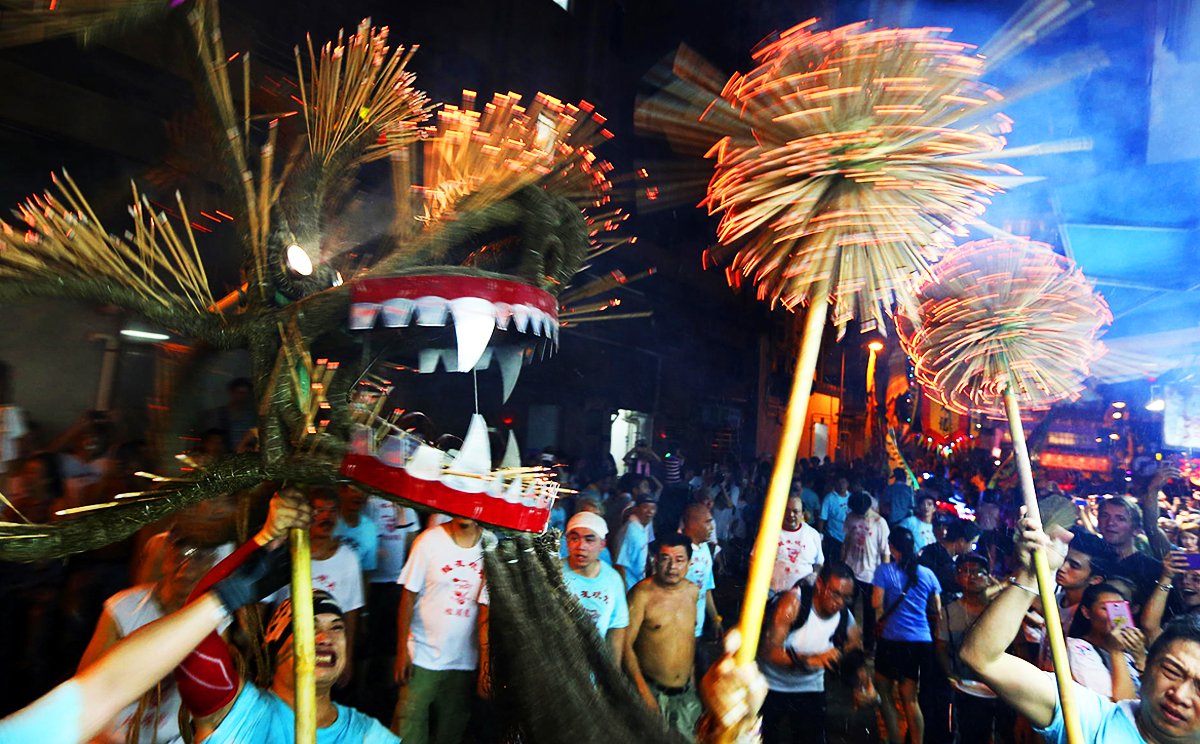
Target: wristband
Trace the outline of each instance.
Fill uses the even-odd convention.
[[[1040,596],[1040,592],[1036,589],[1021,584],[1010,578],[1009,582],[1010,586],[1016,587],[1025,591],[1035,596]]]

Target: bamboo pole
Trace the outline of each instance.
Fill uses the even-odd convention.
[[[754,660],[756,653],[785,511],[797,454],[801,442],[816,365],[828,310],[829,282],[825,280],[816,287],[806,312],[800,351],[787,410],[784,427],[753,553],[740,622],[742,644],[736,654],[737,665],[744,665]]]
[[[1069,744],[1082,744],[1083,738],[1073,688],[1073,684],[1055,592],[1056,584],[1044,551],[1038,550],[1034,555],[1034,565],[1037,576],[1050,647],[1059,691],[1060,703]],[[1040,516],[1028,452],[1017,400],[1009,374],[1010,383],[1004,389],[1004,402],[1012,439],[1014,458],[1017,464],[1027,516],[1040,520]]]
[[[291,591],[293,607],[293,640],[295,744],[316,744],[315,639],[313,611],[310,544],[308,530],[293,527],[289,532],[292,561]]]

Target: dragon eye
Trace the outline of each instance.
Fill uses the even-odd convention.
[[[305,250],[298,244],[291,244],[286,249],[285,255],[288,268],[300,275],[305,276],[310,276],[313,272],[313,263],[311,258]]]

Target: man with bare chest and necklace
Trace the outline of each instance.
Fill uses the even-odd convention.
[[[678,533],[663,536],[656,544],[653,556],[654,575],[635,584],[628,597],[629,624],[625,637],[624,665],[649,707],[662,713],[668,724],[691,739],[703,708],[696,694],[693,676],[695,629],[699,588],[686,578],[691,560],[691,540]]]

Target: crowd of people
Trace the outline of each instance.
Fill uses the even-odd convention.
[[[1017,669],[1053,669],[1043,614],[1028,559],[1031,546],[1053,545],[1056,590],[1071,672],[1092,711],[1144,697],[1161,644],[1179,640],[1180,619],[1200,615],[1200,553],[1194,497],[1173,466],[1164,463],[1149,480],[1129,480],[1131,493],[1087,494],[1074,489],[1075,519],[1050,540],[1036,522],[1022,522],[1016,490],[986,488],[981,471],[930,466],[918,480],[899,467],[886,480],[863,461],[838,462],[798,459],[771,574],[771,595],[756,657],[768,690],[762,706],[762,739],[767,742],[829,742],[830,716],[871,710],[876,740],[890,742],[1017,742],[1062,723],[1053,687],[1013,689],[1007,675]],[[193,733],[207,741],[241,741],[289,728],[291,602],[284,580],[269,588],[260,565],[288,526],[302,524],[310,529],[318,632],[319,722],[359,741],[492,741],[487,578],[482,554],[486,530],[474,520],[415,511],[348,486],[277,491],[277,483],[195,505],[115,546],[58,561],[0,565],[0,606],[10,629],[0,647],[6,704],[15,711],[72,675],[84,680],[146,629],[170,621],[221,581],[242,587],[196,649],[96,729],[95,742],[184,741]],[[698,683],[724,650],[725,616],[736,617],[772,467],[768,460],[743,466],[732,460],[696,465],[678,454],[662,457],[642,441],[626,456],[622,476],[610,456],[570,462],[547,450],[529,457],[556,470],[569,495],[555,503],[550,526],[560,532],[563,581],[648,709],[690,739],[714,704]],[[144,445],[111,443],[112,421],[89,414],[55,443],[21,441],[7,465],[5,519],[53,520],[57,513],[144,488],[137,473],[150,469]],[[198,440],[192,462],[218,456],[233,444],[227,431],[214,427]],[[1039,472],[1041,496],[1062,496],[1062,490]],[[1192,721],[1193,708],[1176,701],[1167,713]],[[253,446],[250,428],[236,446]]]

